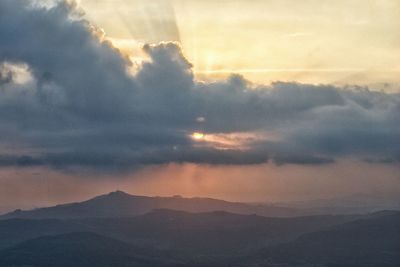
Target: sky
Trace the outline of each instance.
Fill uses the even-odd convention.
[[[109,1],[81,0],[80,4],[85,11],[88,19],[103,29],[113,39],[115,44],[128,50],[132,48],[132,39],[139,43],[154,42],[169,40],[179,41],[189,61],[193,63],[196,75],[202,79],[226,77],[233,72],[242,74],[253,82],[266,83],[274,81],[294,81],[317,84],[323,83],[368,85],[374,89],[399,90],[400,55],[399,51],[400,3],[395,0],[309,0],[305,1],[285,0],[221,0],[217,1],[179,0],[158,0],[149,2],[144,0],[123,0]]]
[[[400,131],[399,48],[400,6],[396,0],[366,1],[235,1],[156,0],[150,3],[141,0],[21,1],[4,0],[0,4],[0,212],[16,208],[27,208],[79,200],[118,189],[134,194],[161,195],[205,196],[237,201],[268,201],[273,202],[364,195],[397,200],[400,192]]]

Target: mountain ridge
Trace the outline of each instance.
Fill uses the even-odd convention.
[[[183,266],[180,262],[175,260],[169,255],[161,251],[154,249],[137,247],[132,244],[106,236],[91,232],[73,232],[54,235],[45,235],[22,242],[12,247],[0,251],[0,262],[1,266],[63,266],[87,266],[150,266],[165,266],[163,267]]]
[[[165,197],[156,196],[156,197],[133,195],[118,190],[109,193],[97,196],[81,202],[75,202],[40,208],[29,210],[17,210],[1,215],[0,219],[19,218],[43,219],[50,218],[66,219],[96,217],[126,217],[144,214],[155,209],[165,209],[180,210],[190,212],[197,212],[224,211],[241,214],[256,214],[269,217],[293,217],[301,215],[301,211],[296,209],[271,205],[253,204],[237,202],[231,202],[218,199],[197,197],[187,198],[179,196]]]
[[[98,218],[70,220],[41,220],[13,219],[0,221],[0,237],[9,236],[13,231],[18,237],[22,230],[37,232],[37,236],[32,235],[24,240],[20,240],[0,250],[0,266],[30,265],[39,266],[190,266],[202,267],[209,266],[262,267],[284,267],[293,266],[304,267],[319,266],[323,267],[340,266],[362,267],[373,266],[398,267],[400,262],[400,211],[385,211],[362,216],[350,217],[346,215],[338,216],[332,215],[289,218],[269,218],[253,215],[238,215],[225,212],[193,213],[170,210],[156,210],[144,215],[130,218]],[[64,228],[69,224],[84,226],[78,229]],[[10,225],[16,227],[16,222],[21,223],[17,230],[10,231]],[[55,224],[59,224],[60,228],[56,229]],[[53,224],[53,230],[48,228]],[[81,261],[74,262],[75,258]]]

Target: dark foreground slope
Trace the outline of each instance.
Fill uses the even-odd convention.
[[[340,266],[365,267],[369,266],[384,267],[396,267],[400,266],[400,213],[398,212],[392,214],[379,216],[374,216],[335,226],[326,230],[309,233],[303,235],[294,241],[271,248],[266,249],[256,254],[250,262],[259,266]]]
[[[94,232],[76,232],[51,236],[43,236],[22,242],[0,251],[0,266],[30,265],[37,266],[216,266],[281,266],[316,266],[389,267],[400,266],[400,212],[386,212],[373,214],[356,219],[339,219],[334,216],[291,218],[267,218],[259,216],[229,214],[225,212],[217,212],[196,214],[174,211],[161,210],[133,218],[111,218],[85,219],[61,221],[60,231],[66,230],[62,224],[69,223],[79,225]],[[25,220],[27,229],[32,222],[41,222],[41,220]],[[13,234],[9,232],[9,237]]]
[[[331,226],[354,220],[355,216],[313,216],[289,218],[272,218],[255,215],[240,215],[221,211],[202,213],[192,213],[170,210],[156,210],[144,215],[132,218],[113,218],[85,219],[79,221],[100,233],[108,233],[117,238],[133,241],[137,240],[166,248],[179,250],[188,253],[228,255],[237,251],[252,251],[264,246],[292,240],[304,233],[315,231]]]
[[[67,266],[130,266],[183,266],[181,262],[172,260],[169,255],[152,249],[148,249],[138,248],[130,244],[117,240],[111,238],[88,232],[80,232],[53,236],[44,236],[24,242],[14,247],[4,250],[0,252],[0,266],[14,266],[18,265],[25,266]]]
[[[52,235],[76,232],[93,232],[139,245],[177,250],[187,253],[227,255],[236,251],[253,251],[264,246],[292,240],[304,233],[315,231],[356,219],[356,216],[317,216],[286,218],[271,218],[255,215],[241,215],[224,212],[192,213],[170,210],[155,210],[149,213],[135,217],[117,218],[92,218],[63,220],[59,219],[16,219],[0,220],[0,249],[17,244],[23,241],[45,235]]]
[[[289,208],[265,205],[260,205],[226,201],[208,198],[159,197],[136,196],[128,194],[121,191],[116,191],[108,194],[99,196],[86,201],[24,211],[19,210],[0,216],[0,219],[21,218],[41,219],[50,218],[66,219],[77,218],[106,217],[125,217],[143,214],[151,211],[154,209],[171,209],[192,212],[207,212],[221,210],[234,213],[243,214],[255,214],[273,217],[288,217],[300,215],[300,211]]]
[[[363,215],[328,215],[293,217],[298,211],[277,207],[228,202],[220,200],[204,198],[154,197],[134,196],[118,191],[82,202],[26,211],[17,211],[1,217],[0,224],[0,266],[181,266],[312,266],[395,267],[400,266],[400,213],[396,211],[386,211]],[[266,217],[255,214],[275,215],[280,217]]]
[[[55,219],[32,220],[30,219],[8,219],[6,220],[0,220],[0,249],[12,246],[24,241],[46,235],[55,235],[65,233],[88,231],[90,231],[90,229],[84,225],[71,221],[67,221]]]

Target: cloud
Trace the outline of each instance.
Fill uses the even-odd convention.
[[[184,162],[214,164],[259,164],[271,160],[277,164],[329,164],[340,158],[352,157],[364,160],[398,164],[400,152],[400,94],[370,91],[366,88],[340,88],[329,85],[314,85],[278,82],[268,85],[254,85],[237,75],[233,75],[228,79],[215,82],[197,81],[193,75],[191,63],[185,58],[177,43],[162,43],[155,45],[146,45],[143,49],[149,58],[134,76],[127,71],[130,62],[102,36],[100,31],[81,18],[73,5],[61,2],[50,7],[31,6],[27,1],[0,1],[0,63],[26,65],[32,79],[22,83],[14,82],[12,72],[0,71],[0,147],[12,147],[12,152],[0,149],[0,166],[46,166],[60,170],[66,170],[75,168],[101,171],[127,170],[145,165]],[[238,133],[257,133],[257,137],[246,140],[246,148],[222,148],[191,139],[193,131],[220,136]],[[267,138],[272,133],[280,138]]]
[[[12,76],[13,76],[11,71],[6,69],[6,68],[3,67],[5,66],[0,66],[0,85],[6,84],[11,82],[13,78]]]

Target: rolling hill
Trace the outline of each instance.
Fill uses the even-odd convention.
[[[226,201],[208,198],[185,198],[177,196],[173,197],[152,197],[131,195],[121,191],[116,191],[105,195],[98,196],[86,201],[59,205],[51,207],[41,208],[25,211],[19,210],[0,216],[0,219],[19,218],[43,219],[47,218],[57,219],[85,218],[96,217],[128,217],[147,213],[155,209],[169,209],[186,211],[191,212],[208,212],[221,210],[234,213],[243,214],[255,214],[272,217],[288,217],[302,214],[299,210],[289,208],[265,205],[260,205]]]
[[[318,215],[292,217],[300,211],[277,207],[237,203],[205,198],[153,197],[134,196],[118,191],[85,201],[26,211],[16,211],[2,216],[0,222],[0,266],[181,266],[193,266],[197,267],[216,266],[248,267],[252,266],[279,267],[299,266],[340,267],[400,267],[400,211],[383,211],[361,215]]]
[[[288,218],[271,218],[255,215],[241,215],[221,211],[201,213],[191,213],[180,211],[160,209],[145,214],[132,217],[99,218],[61,219],[14,219],[0,220],[0,249],[8,247],[30,239],[46,235],[55,235],[76,232],[92,232],[143,246],[157,247],[167,249],[175,249],[192,253],[205,254],[224,254],[239,250],[251,251],[267,245],[292,240],[304,233],[314,231],[353,220],[359,217],[349,216],[315,216]]]
[[[338,225],[322,230],[304,234],[294,241],[269,248],[252,256],[253,259],[263,259],[256,263],[255,266],[333,266],[364,267],[368,266],[385,267],[395,267],[400,266],[400,212],[386,212],[377,214],[350,222]]]
[[[144,266],[184,266],[203,267],[207,266],[256,267],[316,267],[397,267],[400,263],[400,212],[383,212],[348,221],[342,221],[330,226],[321,222],[327,219],[305,217],[301,218],[274,219],[248,215],[238,215],[221,212],[194,214],[183,212],[161,210],[140,216],[140,223],[132,221],[128,218],[72,220],[77,224],[81,223],[95,231],[103,230],[103,234],[85,231],[42,236],[24,241],[0,251],[0,266]],[[310,227],[306,232],[296,231],[297,238],[277,243],[264,243],[259,241],[290,232],[300,225],[306,225]],[[126,241],[113,235],[117,228],[126,235]],[[111,228],[106,234],[105,228]],[[248,250],[250,244],[254,249]],[[168,243],[176,245],[170,247]],[[148,227],[143,226],[146,222]],[[155,226],[159,227],[157,232]],[[42,220],[32,220],[38,222]]]
[[[14,247],[0,251],[0,266],[53,266],[64,267],[75,266],[79,267],[88,266],[141,266],[145,267],[148,266],[183,266],[181,262],[173,260],[170,255],[149,248],[143,249],[121,241],[89,232],[77,232],[73,233],[51,236],[44,236],[26,241]]]

